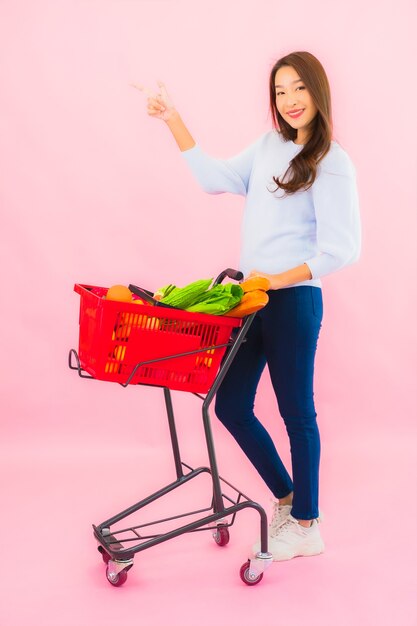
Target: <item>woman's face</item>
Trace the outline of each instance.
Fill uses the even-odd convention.
[[[298,131],[296,144],[306,143],[309,135],[309,127],[317,113],[317,109],[304,83],[294,68],[290,66],[283,66],[276,72],[275,79],[276,106],[280,114],[287,123],[294,129]]]

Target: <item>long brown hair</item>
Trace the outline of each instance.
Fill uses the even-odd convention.
[[[270,107],[274,125],[285,141],[294,140],[297,136],[297,130],[292,128],[279,113],[276,104],[275,75],[282,66],[292,66],[303,81],[317,109],[317,113],[311,124],[311,132],[307,142],[299,153],[292,159],[288,168],[281,180],[277,177],[272,177],[278,189],[282,189],[288,194],[294,193],[301,189],[309,189],[315,181],[317,174],[317,165],[330,149],[332,137],[332,120],[330,87],[327,76],[323,67],[316,57],[308,52],[302,51],[288,54],[277,61],[271,70],[269,83],[270,93]]]

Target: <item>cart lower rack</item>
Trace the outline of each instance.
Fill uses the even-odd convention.
[[[210,529],[218,546],[225,546],[229,541],[229,527],[233,525],[237,512],[250,507],[260,514],[261,551],[246,561],[240,568],[240,577],[248,586],[261,582],[265,569],[272,563],[272,555],[268,552],[267,519],[264,509],[219,475],[210,421],[209,407],[253,320],[253,314],[242,320],[235,318],[192,313],[176,309],[140,304],[109,301],[102,298],[108,292],[105,288],[76,284],[74,290],[81,295],[79,350],[70,349],[68,366],[84,378],[117,382],[126,387],[130,384],[141,384],[157,386],[163,389],[176,475],[174,481],[126,509],[92,528],[106,567],[107,580],[114,586],[120,586],[126,581],[128,570],[132,567],[135,554],[185,533]],[[202,400],[202,417],[210,467],[191,468],[181,458],[171,395],[173,389],[191,392]],[[116,530],[115,525],[202,474],[211,476],[212,492],[210,507]],[[164,532],[153,532],[151,527],[183,519],[184,524]],[[227,269],[214,282],[219,283],[226,276],[238,280],[242,279],[238,272]],[[232,492],[232,496],[224,494],[225,484]]]

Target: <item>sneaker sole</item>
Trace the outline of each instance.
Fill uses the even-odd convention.
[[[323,553],[325,549],[324,543],[320,543],[322,544],[317,545],[313,547],[313,546],[306,550],[301,552],[287,555],[276,556],[272,551],[273,561],[279,561],[290,560],[294,558],[306,556],[315,556]]]

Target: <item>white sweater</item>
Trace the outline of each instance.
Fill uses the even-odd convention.
[[[240,269],[246,276],[252,269],[271,274],[280,273],[305,263],[309,266],[313,279],[296,285],[321,286],[320,277],[347,266],[359,258],[361,233],[358,198],[354,166],[346,152],[333,140],[330,150],[319,164],[317,177],[312,187],[284,197],[283,190],[273,191],[276,187],[273,176],[282,178],[291,160],[303,147],[291,141],[285,141],[280,133],[274,130],[266,133],[239,155],[227,160],[215,159],[204,153],[198,145],[182,153],[193,173],[205,191],[215,194],[229,192],[246,196],[242,228],[242,239]]]

